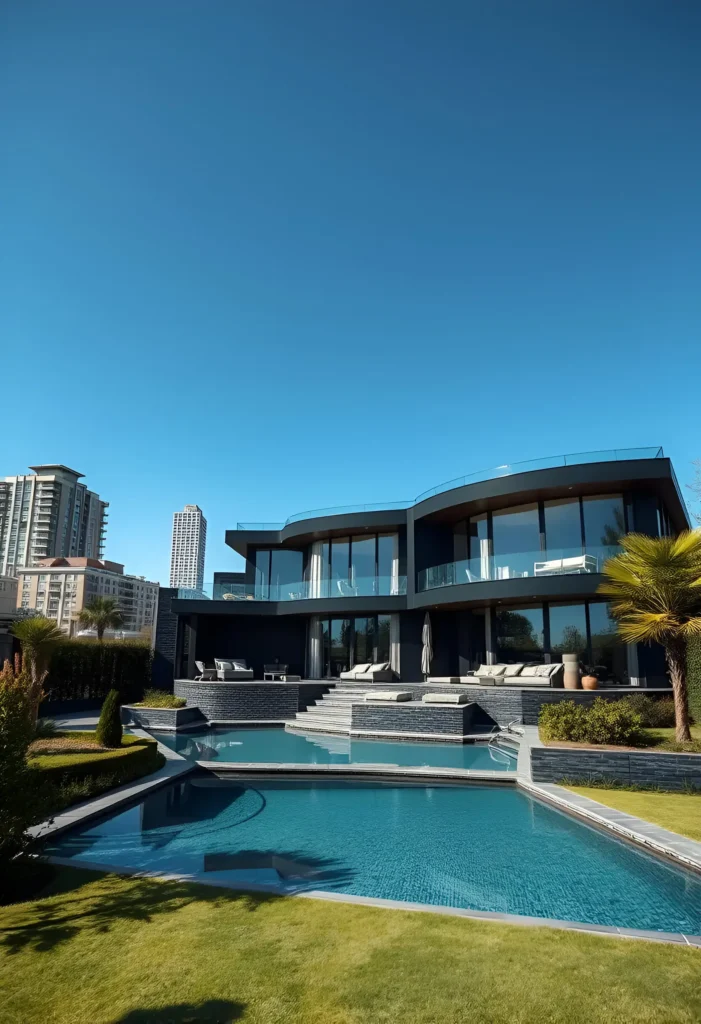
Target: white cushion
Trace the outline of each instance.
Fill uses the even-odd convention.
[[[365,700],[398,701],[410,701],[414,698],[412,692],[392,691],[374,691],[365,694]]]
[[[496,665],[480,666],[476,673],[478,675],[494,677],[502,676],[505,672],[506,666],[502,664],[494,664]]]
[[[233,664],[231,661],[219,659],[215,659],[215,665],[218,670],[230,670],[233,668]]]
[[[504,677],[514,677],[519,675],[524,667],[524,663],[516,663],[507,665],[504,671]]]
[[[550,664],[542,664],[544,665],[539,665],[530,673],[538,677],[548,678],[552,672],[553,666]]]
[[[470,699],[467,694],[457,693],[429,693],[422,696],[422,701],[426,703],[445,704],[464,704],[468,703]]]
[[[369,668],[368,672],[383,672],[389,669],[389,663],[373,663]]]
[[[365,673],[371,668],[370,663],[364,663],[360,664],[356,664],[351,671],[354,673]]]
[[[232,662],[234,670],[240,671],[243,670],[247,670],[247,665],[245,661],[246,660],[236,659]]]

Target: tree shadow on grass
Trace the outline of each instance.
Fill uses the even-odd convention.
[[[278,898],[275,894],[255,892],[239,892],[173,880],[147,879],[65,869],[60,872],[59,888],[47,893],[46,897],[60,895],[61,899],[47,898],[22,906],[24,921],[0,929],[0,947],[13,955],[26,948],[38,952],[49,951],[87,930],[100,934],[107,933],[115,922],[123,920],[146,923],[163,914],[174,913],[196,901],[222,906],[234,901],[249,911],[255,911],[262,903]]]
[[[197,1005],[186,1003],[168,1006],[160,1009],[136,1009],[115,1020],[112,1024],[229,1024],[229,1022],[241,1019],[245,1010],[245,1004],[223,1000],[213,999]]]
[[[208,903],[218,908],[234,902],[251,913],[264,903],[284,898],[282,894],[257,891],[243,891],[169,879],[141,878],[64,868],[59,871],[54,883],[37,902],[25,905],[17,911],[24,917],[20,922],[0,929],[0,947],[13,955],[27,948],[37,952],[46,952],[88,930],[96,934],[108,933],[116,921],[150,922],[159,915],[175,913],[194,902]],[[245,850],[231,853],[226,852],[205,854],[203,865],[205,872],[222,877],[222,872],[273,869],[289,893],[315,888],[330,888],[346,882],[352,877],[351,871],[336,861],[299,851]],[[246,880],[255,883],[255,877]]]

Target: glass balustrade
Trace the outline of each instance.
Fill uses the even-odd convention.
[[[374,576],[357,578],[349,581],[341,579],[325,579],[279,584],[226,582],[206,583],[201,590],[189,589],[178,589],[178,599],[228,601],[287,601],[386,596],[401,596],[406,594],[407,576]]]
[[[530,551],[506,554],[489,554],[439,565],[420,571],[418,575],[418,591],[421,592],[437,588],[489,581],[513,579],[526,577],[535,578],[558,575],[600,573],[605,561],[622,550],[616,545],[590,546],[583,550],[581,546],[555,549]]]

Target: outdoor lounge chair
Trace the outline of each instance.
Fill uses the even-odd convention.
[[[576,556],[553,559],[534,563],[534,576],[569,574],[598,573],[599,569],[597,556],[584,554]]]
[[[254,679],[253,669],[248,668],[244,659],[215,659],[215,663],[218,681],[246,681]]]
[[[197,669],[198,673],[194,678],[197,681],[216,681],[217,677],[216,668],[212,667],[208,668],[203,661],[195,661],[195,665]]]

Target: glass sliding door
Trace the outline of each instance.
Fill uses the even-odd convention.
[[[491,567],[488,514],[484,513],[469,520],[467,541],[469,565],[465,567],[464,578],[456,564],[456,583],[473,582],[491,579]]]
[[[628,683],[627,646],[617,637],[616,622],[611,613],[609,604],[605,602],[589,602],[589,618],[591,642],[591,659],[593,667],[602,682],[611,679]]]
[[[562,661],[562,654],[569,653],[577,654],[582,661],[586,659],[588,649],[587,634],[586,610],[584,602],[574,604],[550,605],[549,610],[550,634],[550,648],[553,661]]]
[[[352,596],[352,590],[349,582],[350,562],[350,545],[348,537],[340,539],[333,539],[331,543],[330,568],[330,596]]]
[[[378,535],[377,540],[377,594],[386,595],[398,593],[398,534]]]
[[[626,532],[625,512],[622,495],[596,497],[586,497],[582,499],[585,553],[597,561],[597,568],[593,570],[600,572],[606,559],[618,553],[620,539]]]
[[[258,550],[255,554],[255,575],[254,592],[256,600],[269,600],[270,596],[270,560],[271,554],[270,550]]]
[[[375,593],[376,577],[376,538],[374,534],[368,537],[351,537],[351,585],[355,596],[370,596]]]
[[[535,503],[492,513],[494,575],[496,579],[508,579],[521,576],[530,576],[534,574],[534,566],[540,555],[540,527],[538,505]]]
[[[379,663],[389,663],[391,656],[390,640],[391,620],[391,615],[377,615],[376,650],[374,660]]]
[[[321,643],[323,675],[328,678],[335,678],[355,665],[382,662],[390,663],[391,653],[391,615],[373,615],[348,618],[321,619],[319,632]]]
[[[352,623],[350,619],[330,619],[330,639],[329,660],[330,666],[329,675],[333,677],[339,676],[341,672],[348,671],[350,667],[351,643],[351,635]]]
[[[271,600],[283,600],[298,599],[304,596],[302,583],[303,571],[303,552],[281,549],[273,549],[271,555],[270,590]]]
[[[374,654],[376,642],[375,629],[375,617],[356,617],[354,620],[354,652],[353,665],[371,663],[374,661]]]
[[[544,661],[544,622],[542,605],[528,608],[498,608],[496,614],[497,663],[540,662]]]

